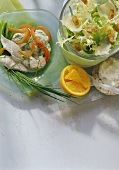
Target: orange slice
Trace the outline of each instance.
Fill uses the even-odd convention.
[[[82,96],[86,94],[87,94],[90,89],[90,79],[88,75],[85,70],[78,66],[74,65],[68,65],[70,66],[66,66],[62,71],[60,77],[60,83],[63,90],[69,94],[75,96]]]

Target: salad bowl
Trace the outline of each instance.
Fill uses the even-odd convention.
[[[118,10],[119,6],[119,2],[117,2],[117,4],[110,0],[100,1],[92,1],[88,0],[88,1],[81,0],[77,1],[73,0],[68,0],[65,4],[62,10],[60,15],[59,28],[58,38],[62,53],[64,54],[64,56],[69,63],[73,63],[79,65],[83,67],[90,67],[96,65],[109,57],[114,55],[115,54],[119,51],[119,47],[118,30],[116,30],[116,25],[118,25],[118,17],[119,13]],[[109,18],[110,13],[111,10],[113,14],[112,18]],[[112,36],[113,40],[111,41],[108,36]],[[79,25],[77,26],[74,22],[78,22]]]
[[[41,69],[36,72],[31,72],[23,73],[23,74],[39,83],[44,86],[51,85],[55,83],[59,80],[59,76],[61,71],[67,64],[67,63],[62,54],[58,45],[56,44],[57,40],[57,32],[59,25],[58,19],[50,12],[46,10],[40,9],[38,10],[22,10],[11,12],[5,12],[1,14],[0,13],[0,18],[1,22],[3,19],[4,21],[12,24],[17,28],[19,28],[20,25],[25,24],[29,24],[33,26],[37,26],[42,25],[47,28],[50,32],[52,37],[51,48],[51,52],[50,57],[45,67]],[[11,90],[16,92],[20,92],[21,91],[19,87],[11,80],[9,82],[9,79],[5,72],[3,65],[1,65],[0,68],[0,76],[2,81],[1,84],[2,86],[6,87]],[[24,91],[25,92],[28,90],[30,90],[26,87]]]

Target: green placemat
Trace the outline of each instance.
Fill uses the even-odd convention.
[[[14,11],[17,10],[24,9],[23,5],[17,0],[0,0],[0,13],[8,11],[6,12],[10,11]]]

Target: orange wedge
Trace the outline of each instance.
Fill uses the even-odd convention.
[[[78,66],[74,65],[68,65],[70,66],[66,66],[62,71],[60,77],[60,83],[63,90],[69,94],[75,96],[82,96],[88,93],[90,89],[90,79],[88,75],[85,70]]]

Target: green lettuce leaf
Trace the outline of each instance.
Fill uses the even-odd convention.
[[[106,36],[106,35],[107,34],[103,33],[94,32],[92,33],[93,39],[96,43],[98,46],[99,44]]]

